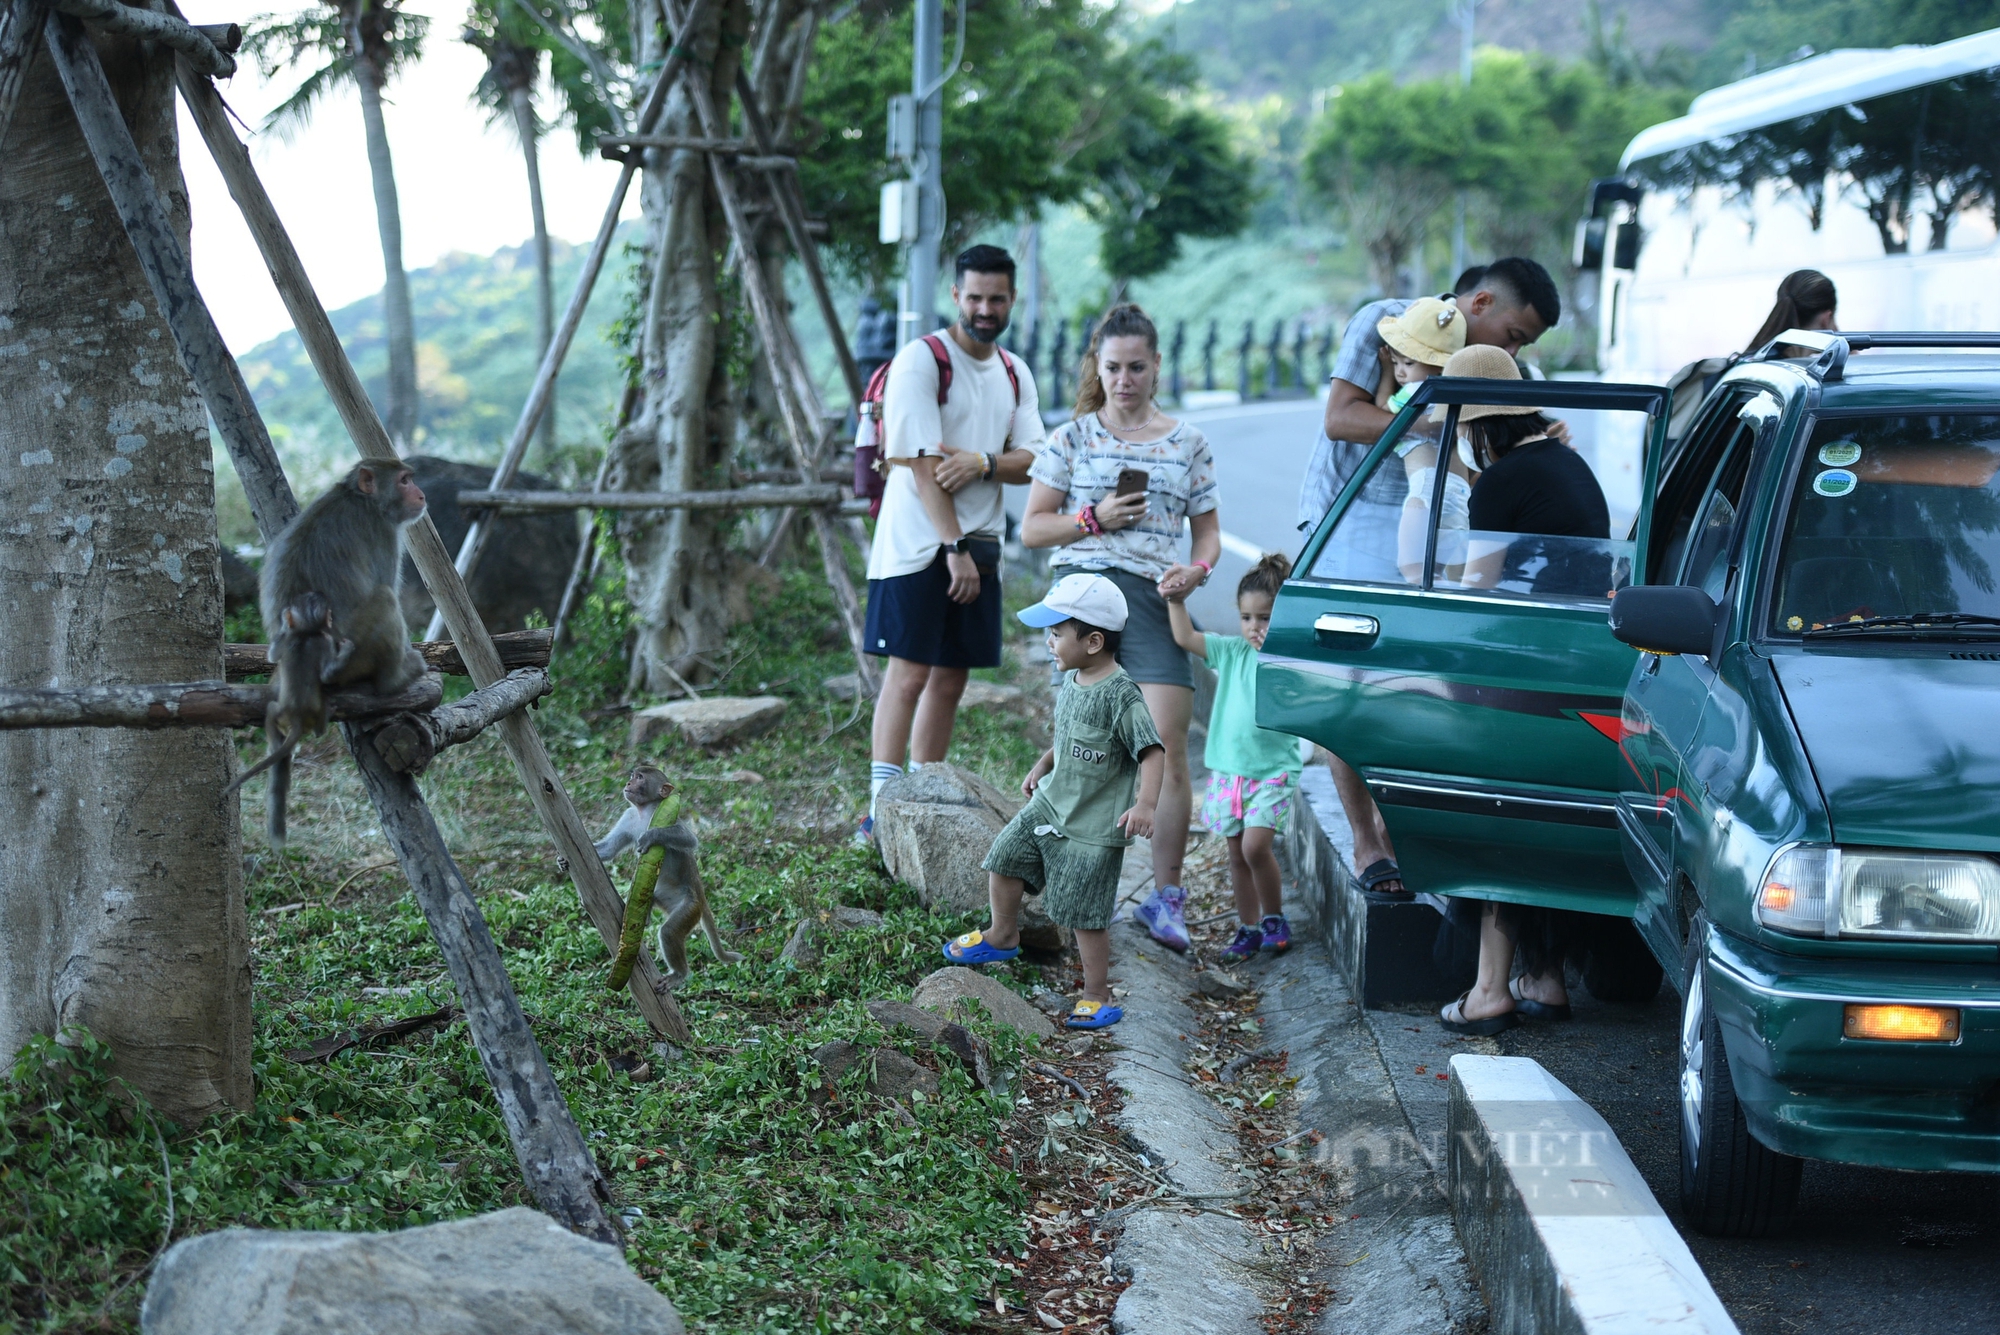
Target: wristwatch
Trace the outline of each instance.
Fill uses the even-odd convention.
[[[971,552],[973,539],[969,536],[962,536],[957,541],[940,544],[945,550],[961,554],[967,554]]]

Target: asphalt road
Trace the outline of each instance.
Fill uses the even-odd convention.
[[[1306,536],[1296,529],[1298,490],[1319,428],[1322,410],[1317,400],[1300,399],[1177,414],[1200,427],[1208,437],[1217,468],[1223,531],[1223,555],[1210,582],[1189,599],[1190,612],[1198,627],[1221,634],[1238,634],[1233,589],[1265,551],[1280,551],[1295,558]],[[1027,487],[1006,488],[1006,509],[1017,522],[1026,502]]]

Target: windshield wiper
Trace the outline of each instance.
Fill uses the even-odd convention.
[[[1946,636],[1961,632],[2000,633],[2000,617],[1979,614],[1918,612],[1907,614],[1864,617],[1814,627],[1801,633],[1803,637],[1884,634],[1923,637],[1935,635]]]

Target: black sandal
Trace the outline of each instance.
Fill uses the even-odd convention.
[[[1413,892],[1405,885],[1396,890],[1382,890],[1377,887],[1389,882],[1402,883],[1402,874],[1398,865],[1393,859],[1384,858],[1371,863],[1358,874],[1358,881],[1365,892],[1396,898],[1414,898]]]
[[[1566,1003],[1548,1003],[1523,996],[1519,977],[1510,980],[1509,989],[1515,1000],[1517,1012],[1526,1018],[1539,1021],[1562,1022],[1572,1020],[1572,1007]]]
[[[1469,997],[1469,990],[1440,1011],[1440,1023],[1448,1032],[1473,1037],[1492,1037],[1522,1023],[1519,1014],[1513,1011],[1477,1020],[1465,1017],[1464,1004]]]

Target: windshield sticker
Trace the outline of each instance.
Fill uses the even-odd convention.
[[[1787,629],[1796,632],[1803,629],[1803,618],[1797,615],[1793,615],[1788,618],[1785,624]]]
[[[1862,455],[1862,448],[1858,443],[1851,441],[1834,441],[1823,446],[1818,453],[1818,459],[1821,464],[1838,468],[1845,468],[1858,462]]]
[[[1858,483],[1857,475],[1852,471],[1842,468],[1835,468],[1821,473],[1813,480],[1812,487],[1815,492],[1824,497],[1839,497],[1847,495],[1854,490]]]

